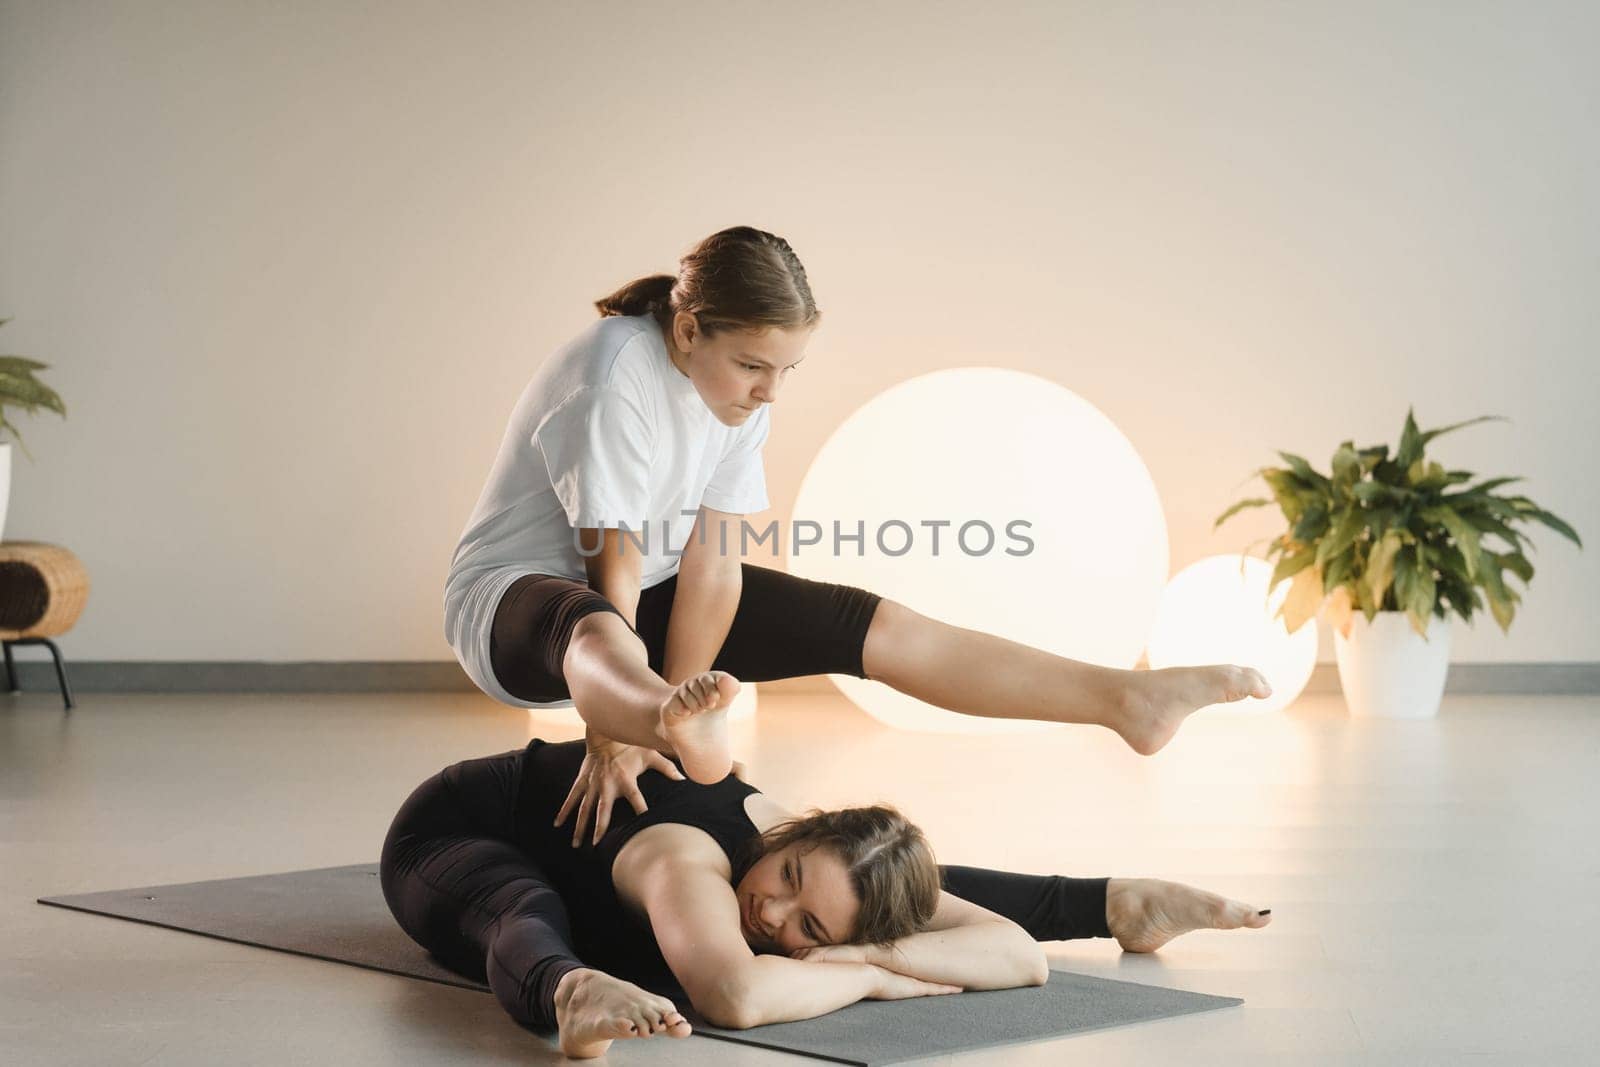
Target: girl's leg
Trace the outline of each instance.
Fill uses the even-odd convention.
[[[743,683],[830,673],[863,675],[861,656],[868,629],[881,598],[865,590],[841,584],[815,581],[747,563],[741,569],[741,594],[729,632],[711,668],[729,673]],[[650,669],[663,671],[666,638],[677,582],[676,576],[645,592],[638,607],[638,632],[648,652]]]
[[[500,684],[514,696],[540,703],[571,699],[585,723],[610,739],[679,755],[690,778],[713,782],[725,777],[730,759],[724,731],[707,746],[704,736],[710,725],[697,710],[711,701],[702,676],[671,687],[650,664],[650,654],[642,640],[610,602],[585,583],[556,576],[528,575],[511,584],[497,606],[491,630],[491,666]],[[713,683],[730,703],[737,685],[732,677]],[[654,587],[641,593],[640,612],[663,595]]]
[[[1122,670],[1078,662],[979,631],[947,625],[858,587],[815,581],[747,563],[743,565],[741,599],[724,645],[713,666],[745,682],[839,672],[879,681],[936,706],[971,715],[1104,725],[1116,731],[1137,751],[1147,755],[1164,746],[1187,714],[1204,705],[1270,694],[1264,679],[1253,669],[1228,665],[1146,671]],[[639,633],[651,655],[650,666],[659,672],[675,578],[646,592],[657,599],[639,604]]]
[[[1205,705],[1270,695],[1270,687],[1255,669],[1233,665],[1170,668],[1156,671],[1122,670],[1076,661],[986,633],[950,625],[922,615],[894,601],[885,601],[875,614],[862,654],[865,675],[940,708],[981,716],[1101,725],[1114,730],[1141,754],[1151,754],[1165,745],[1189,713]]]

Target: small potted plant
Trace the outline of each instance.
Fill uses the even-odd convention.
[[[19,430],[5,417],[5,406],[20,406],[33,415],[43,406],[65,417],[66,409],[60,397],[51,389],[34,378],[34,371],[49,368],[47,364],[21,356],[3,355],[0,359],[0,435],[9,430],[32,462],[33,457],[28,453]],[[0,538],[2,538],[9,498],[12,459],[10,442],[0,442]],[[12,320],[0,318],[0,327]]]
[[[1452,614],[1469,623],[1484,603],[1502,630],[1508,632],[1520,595],[1509,583],[1507,571],[1527,585],[1535,570],[1523,552],[1526,535],[1516,527],[1531,520],[1555,530],[1582,548],[1574,528],[1523,496],[1497,495],[1492,491],[1522,478],[1498,477],[1467,485],[1476,475],[1424,459],[1424,448],[1432,439],[1459,428],[1501,417],[1488,415],[1423,433],[1408,410],[1398,449],[1391,455],[1387,444],[1358,449],[1345,440],[1332,455],[1330,476],[1313,470],[1304,458],[1279,451],[1287,466],[1258,469],[1273,497],[1240,500],[1216,518],[1214,529],[1242,509],[1277,503],[1289,527],[1271,540],[1266,558],[1278,558],[1268,590],[1288,579],[1292,583],[1277,613],[1291,633],[1320,613],[1334,630],[1340,682],[1352,714],[1426,718],[1437,713],[1448,666]]]

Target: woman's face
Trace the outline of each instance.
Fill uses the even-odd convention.
[[[749,869],[734,888],[739,905],[743,936],[755,951],[788,954],[807,947],[844,943],[851,935],[860,909],[846,866],[827,848],[815,847],[803,852],[804,846],[797,844],[766,854]]]
[[[708,339],[689,313],[679,312],[674,319],[670,348],[674,365],[690,378],[705,403],[719,421],[730,426],[742,426],[763,404],[774,403],[793,366],[800,363],[811,328],[788,329],[772,328],[762,332],[725,330]]]

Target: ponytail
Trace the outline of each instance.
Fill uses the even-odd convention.
[[[793,329],[813,327],[820,318],[802,265],[787,241],[768,232],[745,226],[728,228],[706,238],[679,261],[679,275],[658,274],[636,279],[593,304],[602,317],[652,314],[667,334],[677,312],[693,314],[700,329],[709,337],[724,329],[762,332],[771,328]]]
[[[674,275],[659,274],[635,280],[594,303],[601,317],[618,316],[634,316],[650,313],[656,313],[670,307],[672,290],[677,280]]]

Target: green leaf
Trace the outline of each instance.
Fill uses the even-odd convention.
[[[1411,498],[1414,494],[1408,489],[1378,481],[1365,481],[1353,486],[1352,495],[1361,503],[1370,505],[1397,504]]]
[[[1395,610],[1401,610],[1414,594],[1417,578],[1417,563],[1412,553],[1408,550],[1397,553],[1394,562],[1394,577],[1393,586]]]
[[[1268,498],[1250,498],[1236,503],[1230,507],[1215,520],[1213,530],[1217,529],[1224,522],[1235,514],[1245,509],[1267,505],[1274,502]]]
[[[1482,416],[1426,432],[1421,435],[1421,444],[1424,446],[1435,438],[1442,435],[1464,427],[1487,421],[1511,421],[1505,417],[1501,416]]]
[[[26,408],[31,415],[38,407],[45,407],[65,416],[65,408],[59,396],[52,389],[28,376],[0,372],[0,403],[12,403]]]
[[[1480,538],[1478,530],[1448,506],[1441,505],[1422,509],[1419,515],[1424,521],[1445,527],[1460,552],[1467,578],[1474,578],[1480,564]]]
[[[1491,516],[1475,513],[1462,513],[1468,523],[1483,533],[1492,533],[1499,537],[1509,546],[1516,548],[1520,547],[1522,538],[1519,533]]]
[[[1534,572],[1534,568],[1530,561],[1520,552],[1513,552],[1496,555],[1496,562],[1511,570],[1526,584],[1531,582]]]
[[[1269,592],[1282,581],[1293,576],[1315,562],[1315,550],[1309,547],[1304,547],[1281,559],[1275,568],[1268,585]]]
[[[1324,582],[1324,593],[1330,593],[1340,585],[1350,580],[1352,576],[1354,563],[1354,553],[1352,549],[1347,550],[1334,556],[1328,560],[1323,572]]]
[[[1330,484],[1328,478],[1312,469],[1308,462],[1302,457],[1279,450],[1278,453],[1305,488],[1326,491]]]
[[[1566,537],[1581,549],[1582,544],[1575,530],[1563,520],[1551,513],[1539,509],[1527,513],[1528,517],[1545,525]]]
[[[1517,521],[1523,518],[1523,511],[1508,498],[1501,498],[1490,495],[1483,497],[1477,501],[1478,506],[1483,510],[1491,513],[1506,521]]]
[[[1423,442],[1411,409],[1409,408],[1402,431],[1399,446],[1393,462],[1402,470],[1408,469],[1422,453]]]
[[[1494,554],[1490,552],[1485,566],[1480,573],[1482,580],[1480,584],[1484,589],[1488,599],[1490,612],[1504,632],[1508,632],[1515,612],[1514,603],[1517,598],[1515,592],[1507,589],[1503,581],[1499,564]]]
[[[1415,555],[1416,549],[1408,547],[1396,555],[1394,570],[1395,574],[1394,593],[1395,610],[1405,611],[1410,617],[1413,626],[1419,633],[1426,634],[1428,615],[1432,613],[1436,602],[1436,588],[1431,569],[1421,563]]]
[[[1412,466],[1408,474],[1408,479],[1414,488],[1422,490],[1440,489],[1447,484],[1447,473],[1440,463],[1419,459]]]
[[[1404,547],[1399,532],[1391,530],[1378,542],[1374,545],[1369,556],[1365,577],[1373,603],[1381,603],[1393,578],[1395,556]]]
[[[1308,505],[1291,532],[1291,537],[1299,543],[1314,544],[1328,530],[1329,518],[1327,503],[1322,498]]]
[[[1297,519],[1301,508],[1299,492],[1302,487],[1291,471],[1280,468],[1264,468],[1261,472],[1261,476],[1272,492],[1275,500],[1287,519],[1292,522]]]
[[[43,369],[48,369],[50,364],[16,355],[0,355],[0,373],[15,374],[24,374]]]
[[[1364,522],[1361,510],[1353,505],[1345,508],[1333,530],[1314,547],[1314,563],[1323,564],[1352,545],[1364,526]]]
[[[1521,476],[1508,476],[1490,479],[1476,485],[1467,487],[1457,494],[1449,495],[1446,499],[1456,499],[1470,495],[1487,495],[1492,489],[1519,481],[1526,480]]]
[[[1362,472],[1360,456],[1355,450],[1351,441],[1346,441],[1341,443],[1331,459],[1332,481],[1335,491],[1348,491],[1349,487],[1360,479]]]

